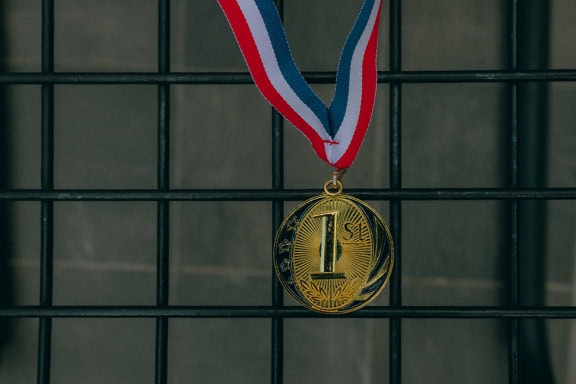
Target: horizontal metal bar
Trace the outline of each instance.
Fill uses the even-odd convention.
[[[19,306],[21,307],[0,308],[0,317],[11,318],[323,318],[327,317],[346,318],[387,318],[478,319],[517,318],[569,319],[576,319],[576,307],[555,306],[551,307],[509,307],[487,306],[402,306],[398,307],[378,306],[371,306],[352,313],[337,315],[327,315],[310,311],[302,307],[290,306],[281,307],[271,306],[175,306],[166,307],[146,306],[53,306],[49,307],[37,306]]]
[[[40,73],[8,73],[0,74],[0,83],[17,84],[40,84],[44,83],[65,84],[147,84],[155,85],[162,84],[204,84],[208,85],[221,84],[254,84],[249,73],[240,72],[198,73],[167,73],[149,72],[145,73],[139,72],[128,72],[120,73],[116,72],[104,73],[87,72],[69,73],[61,72],[47,75]]]
[[[259,201],[300,201],[320,194],[320,189],[289,189],[285,190],[263,189],[195,189],[151,190],[145,189],[131,190],[51,190],[21,189],[23,190],[8,190],[0,191],[0,201],[109,201]],[[406,188],[393,190],[387,189],[350,189],[345,192],[365,200],[572,200],[576,199],[576,188],[507,189],[488,188],[470,189],[459,189]]]
[[[95,73],[81,72],[70,73],[66,72],[53,73],[20,72],[0,73],[0,84],[204,84],[208,85],[225,84],[253,84],[252,78],[248,72],[197,72],[193,73],[183,72],[162,73],[152,72]],[[482,70],[478,71],[414,71],[394,72],[382,71],[378,72],[378,83],[404,83],[493,82],[546,81],[576,81],[576,70],[569,70],[517,71]],[[309,83],[323,84],[334,83],[336,78],[335,72],[304,72],[303,75]]]

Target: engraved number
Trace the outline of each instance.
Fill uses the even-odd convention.
[[[337,224],[337,211],[319,214],[312,217],[321,218],[322,228],[322,232],[320,252],[320,273],[314,273],[311,275],[312,279],[337,279],[346,277],[345,273],[335,273],[338,248],[336,228]]]
[[[331,273],[335,271],[337,248],[336,230],[335,230],[337,218],[337,212],[328,212],[313,216],[316,217],[320,217],[322,224],[322,233],[320,255],[320,273]]]

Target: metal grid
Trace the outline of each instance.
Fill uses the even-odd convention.
[[[283,218],[285,201],[303,200],[314,195],[316,191],[285,189],[283,178],[283,120],[276,112],[272,111],[272,185],[270,189],[246,190],[171,190],[169,177],[170,87],[176,84],[250,84],[251,80],[249,73],[175,73],[170,71],[170,0],[158,0],[158,72],[151,73],[55,73],[54,68],[54,0],[42,0],[42,69],[40,73],[0,73],[0,84],[41,84],[41,188],[36,190],[0,190],[0,201],[40,201],[41,207],[40,302],[38,306],[0,307],[0,318],[39,318],[37,383],[50,384],[52,318],[156,318],[155,383],[167,383],[168,319],[174,318],[271,318],[271,384],[283,383],[283,348],[284,318],[310,318],[322,316],[299,307],[284,306],[282,286],[273,278],[272,302],[271,306],[206,307],[169,305],[169,209],[171,201],[272,201],[272,235]],[[547,200],[576,199],[576,188],[546,188],[542,185],[522,183],[521,171],[524,164],[518,152],[523,140],[518,128],[523,107],[522,87],[529,84],[541,85],[551,81],[576,81],[576,70],[547,70],[523,65],[520,59],[522,20],[529,14],[523,7],[546,2],[508,1],[508,71],[461,71],[407,72],[402,70],[402,21],[401,0],[391,0],[389,4],[390,59],[389,70],[378,73],[378,82],[389,84],[390,189],[361,189],[350,191],[362,199],[390,201],[390,224],[396,248],[397,262],[390,284],[390,305],[368,307],[343,317],[390,319],[389,383],[396,384],[402,383],[402,320],[408,318],[464,318],[507,319],[509,326],[509,384],[521,381],[521,340],[520,323],[525,320],[576,318],[576,307],[549,307],[527,302],[520,296],[521,278],[518,272],[520,260],[519,245],[524,238],[519,226],[521,205],[530,202],[538,204]],[[496,200],[509,202],[509,254],[511,291],[508,305],[490,307],[406,306],[402,304],[401,280],[402,276],[402,202],[407,200]],[[443,83],[448,82],[500,82],[508,85],[509,141],[509,188],[471,189],[407,189],[402,187],[401,141],[402,135],[402,85],[406,83]],[[54,88],[55,84],[156,84],[158,89],[157,158],[157,188],[150,190],[54,190]],[[157,271],[156,306],[54,306],[52,302],[53,270],[54,201],[152,201],[157,203]],[[313,83],[334,83],[335,73],[305,73],[307,80]]]

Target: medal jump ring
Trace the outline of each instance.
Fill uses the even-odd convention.
[[[328,195],[332,196],[341,194],[343,189],[342,183],[340,181],[336,180],[336,182],[333,182],[333,180],[328,180],[324,185],[324,192]]]
[[[332,183],[335,188],[336,185],[336,181],[341,182],[345,173],[346,173],[347,169],[348,168],[341,168],[337,169],[333,172]]]

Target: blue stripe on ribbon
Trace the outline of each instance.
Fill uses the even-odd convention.
[[[366,0],[363,5],[360,11],[356,21],[344,45],[338,66],[335,92],[330,108],[331,128],[329,132],[332,137],[335,137],[346,113],[346,109],[348,100],[349,92],[350,69],[354,51],[365,29],[370,17],[374,4],[374,0]]]
[[[273,1],[269,0],[254,0],[259,10],[267,30],[281,71],[285,79],[292,89],[298,96],[314,113],[322,123],[326,131],[330,133],[330,125],[328,108],[314,92],[310,86],[306,81],[297,67],[292,56],[285,32],[277,9]]]

